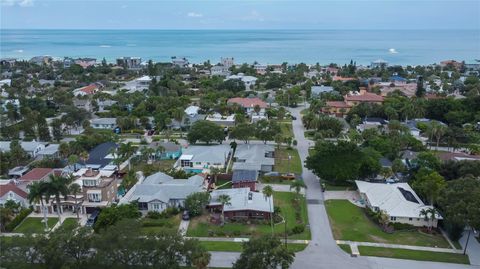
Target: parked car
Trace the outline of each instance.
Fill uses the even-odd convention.
[[[99,210],[95,210],[90,216],[87,221],[86,224],[87,227],[93,227],[93,226],[97,220],[98,216],[100,212]]]
[[[290,117],[293,119],[291,120],[296,120],[298,119],[294,116]]]
[[[184,221],[190,220],[190,218],[188,210],[184,210],[182,216],[182,220],[186,220]]]
[[[282,176],[280,176],[284,179],[289,180],[294,180],[296,179],[296,175],[293,173],[285,173],[287,174],[282,174]]]

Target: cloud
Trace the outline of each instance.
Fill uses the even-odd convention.
[[[203,17],[203,14],[194,12],[188,12],[187,15],[188,17],[197,18]]]
[[[261,22],[265,21],[265,18],[256,10],[251,10],[244,18],[243,16],[243,20],[248,21],[257,21]]]
[[[0,0],[2,6],[15,6],[26,7],[30,7],[34,5],[34,0]]]

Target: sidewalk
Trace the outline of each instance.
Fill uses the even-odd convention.
[[[276,184],[262,183],[258,183],[258,189],[261,190],[266,186],[271,186],[274,191],[281,192],[294,192],[294,189],[290,189],[290,185],[286,184]],[[301,194],[305,195],[305,190],[303,187],[300,192]]]
[[[439,248],[431,247],[413,246],[408,245],[390,244],[379,243],[365,242],[360,242],[350,241],[340,240],[336,240],[337,244],[347,244],[351,246],[353,245],[358,246],[368,246],[375,247],[390,248],[407,249],[412,250],[429,251],[433,252],[454,253],[461,254],[464,252],[461,250],[446,248]]]
[[[235,238],[217,237],[186,237],[192,239],[197,239],[200,241],[220,242],[245,242],[249,241],[249,238]],[[300,244],[309,244],[310,240],[303,240],[287,239],[287,243]],[[280,240],[283,242],[284,242],[284,240]]]
[[[466,253],[468,254],[471,265],[473,265],[480,266],[480,243],[475,237],[474,239],[473,231],[470,235]],[[468,234],[468,231],[465,231],[462,237],[459,241],[463,249],[465,246]],[[478,230],[477,233],[478,235]]]
[[[178,231],[179,231],[180,234],[185,237],[189,226],[189,220],[181,220]]]

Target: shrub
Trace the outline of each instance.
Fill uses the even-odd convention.
[[[180,213],[180,209],[176,207],[171,207],[169,208],[168,208],[164,211],[167,217],[173,216],[178,214]]]
[[[158,219],[163,216],[162,215],[160,212],[154,211],[149,211],[146,216],[146,218],[154,219]]]
[[[297,140],[293,140],[293,145],[296,146],[297,146],[298,143]]]
[[[301,224],[303,225],[297,225],[293,228],[292,229],[292,233],[295,234],[299,234],[303,232],[304,232],[305,228],[305,225]]]
[[[416,228],[416,227],[410,224],[400,223],[398,223],[394,222],[389,224],[396,230],[415,230]]]
[[[32,209],[28,208],[24,209],[22,209],[18,215],[9,223],[5,226],[5,230],[8,232],[10,232],[14,230],[16,226],[18,226],[32,211]]]

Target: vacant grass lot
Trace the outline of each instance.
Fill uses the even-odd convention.
[[[430,261],[441,262],[454,263],[469,264],[468,256],[460,254],[452,253],[444,253],[438,252],[424,251],[401,249],[395,249],[375,247],[363,246],[358,246],[360,255],[367,256],[387,257],[389,258],[406,259],[424,261]]]
[[[392,234],[385,233],[374,223],[368,218],[362,209],[354,205],[347,200],[326,200],[325,204],[331,225],[333,233],[335,239],[346,240],[361,242],[372,242],[387,243],[409,245],[449,248],[451,247],[442,235],[433,235],[415,231],[397,231]]]
[[[170,231],[175,232],[178,230],[181,219],[180,214],[167,218],[152,219],[146,218],[142,220],[143,227],[141,229],[142,233],[147,234],[155,234],[160,232],[161,231]]]
[[[231,223],[227,223],[222,227],[210,223],[208,215],[204,215],[204,216],[193,218],[190,223],[187,235],[193,237],[207,237],[211,236],[216,237],[247,237],[272,233],[269,222],[263,224]],[[274,192],[274,205],[280,207],[282,216],[287,220],[287,230],[290,230],[298,224],[295,215],[296,210],[292,204],[292,200],[295,196],[295,193],[285,192]],[[304,224],[308,224],[308,219],[305,199],[303,197],[300,202],[301,206],[301,210],[300,215]],[[306,228],[304,232],[287,236],[291,239],[310,239],[310,231]],[[280,236],[284,237],[285,227],[284,223],[274,225],[274,233]]]
[[[162,171],[166,169],[171,169],[176,161],[177,160],[157,160],[159,161],[155,161],[151,164],[147,164],[147,162],[145,161],[136,162],[133,166],[133,170],[136,171],[143,171],[146,176],[150,175],[159,171]]]
[[[28,217],[15,228],[13,232],[16,233],[44,233],[45,226],[46,225],[42,222],[43,218],[38,218]],[[54,217],[47,219],[48,226],[50,229],[58,222],[58,218]]]
[[[291,149],[282,148],[278,149],[275,149],[275,160],[274,171],[282,173],[289,173],[301,174],[302,172],[302,163],[297,150],[295,149]],[[288,156],[290,155],[291,156],[290,163]]]
[[[239,242],[226,242],[204,241],[200,241],[200,244],[204,246],[208,251],[220,251],[237,252],[241,252],[243,249],[243,243]],[[287,248],[296,252],[303,251],[307,246],[307,244],[289,243],[291,244],[287,244]]]
[[[285,138],[291,137],[293,138],[294,136],[292,126],[292,122],[290,121],[280,121],[277,123],[279,123],[281,131],[282,136]]]

